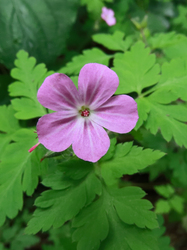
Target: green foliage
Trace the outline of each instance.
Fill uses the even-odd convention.
[[[179,5],[178,8],[179,15],[175,18],[173,22],[175,23],[173,24],[180,25],[181,25],[183,29],[185,29],[186,31],[187,27],[187,22],[186,18],[187,12],[187,8],[185,6]]]
[[[93,165],[89,163],[78,160],[67,161],[67,164],[63,165],[63,172],[54,173],[47,177],[43,180],[43,184],[53,189],[43,192],[41,197],[37,198],[35,204],[39,208],[34,212],[34,216],[29,223],[26,232],[30,234],[35,233],[42,229],[44,231],[48,230],[50,227],[57,228],[61,226],[68,220],[72,219],[85,205],[90,203],[94,199],[96,195],[101,193],[101,184],[97,177],[93,174]],[[74,173],[75,168],[77,168],[77,174]],[[74,163],[76,165],[73,167]],[[82,165],[82,167],[77,167]],[[73,178],[76,176],[76,179]]]
[[[4,243],[4,245],[10,244],[10,246],[8,249],[13,250],[17,249],[22,250],[23,250],[32,246],[39,242],[39,238],[37,236],[29,235],[24,234],[24,230],[19,228],[20,227],[16,224],[15,224],[11,227],[5,227],[4,226],[3,231],[0,232],[0,238],[2,243]],[[2,250],[7,249],[3,247]],[[3,244],[1,245],[3,246]]]
[[[120,80],[120,85],[116,93],[120,94],[124,93],[137,92],[138,96],[137,100],[139,116],[139,120],[136,126],[137,130],[146,120],[145,127],[148,129],[154,134],[156,134],[159,128],[163,136],[166,141],[170,141],[173,137],[178,145],[187,147],[187,137],[185,132],[187,127],[183,122],[187,122],[186,114],[187,110],[185,106],[179,105],[171,105],[170,103],[180,98],[185,101],[187,100],[186,73],[186,60],[180,58],[173,60],[169,63],[164,63],[162,67],[162,74],[159,80],[159,71],[158,65],[156,64],[154,55],[149,55],[150,51],[149,48],[144,48],[143,43],[139,42],[132,47],[131,51],[124,54],[117,54],[114,61],[114,69],[119,76]],[[156,83],[158,80],[159,82],[149,90],[142,93],[143,88],[148,87]],[[146,96],[151,93],[153,93],[147,97]]]
[[[186,58],[187,54],[187,38],[185,35],[181,34],[177,34],[177,33],[173,31],[169,33],[160,33],[156,34],[152,37],[150,37],[148,41],[152,49],[161,49],[164,56],[166,56],[162,58],[165,59],[164,58],[168,60],[179,57],[182,58]]]
[[[42,249],[45,250],[75,250],[77,249],[76,246],[77,245],[74,241],[73,243],[71,238],[72,234],[72,230],[70,226],[70,223],[67,223],[62,226],[62,227],[55,229],[53,229],[49,230],[49,235],[50,233],[49,240],[52,241],[53,241],[53,245],[43,245]]]
[[[175,191],[172,186],[168,184],[168,185],[155,186],[155,189],[157,192],[158,193],[163,196],[163,197],[168,198],[173,194],[174,194]]]
[[[9,68],[13,67],[13,61],[18,50],[23,49],[29,52],[29,54],[37,58],[37,62],[43,62],[49,64],[53,63],[57,57],[64,51],[67,37],[73,23],[74,23],[77,11],[78,4],[78,0],[68,1],[55,0],[52,2],[48,0],[42,0],[38,2],[37,0],[27,2],[26,0],[19,1],[15,3],[11,2],[7,5],[7,0],[2,0],[0,3],[0,14],[1,18],[0,23],[1,30],[0,53],[0,62],[4,64]]]
[[[77,228],[73,234],[73,240],[79,241],[78,242],[77,250],[89,248],[97,249],[114,249],[114,245],[118,249],[128,249],[133,250],[140,249],[158,249],[157,247],[156,240],[148,229],[140,229],[134,226],[130,226],[131,224],[138,223],[138,226],[143,227],[148,224],[152,228],[158,227],[153,212],[148,211],[143,215],[142,220],[137,220],[135,207],[132,214],[131,207],[134,202],[136,202],[141,206],[141,201],[144,208],[150,209],[151,207],[149,202],[145,200],[140,200],[145,194],[142,190],[136,187],[129,187],[120,189],[112,188],[103,190],[103,196],[89,206],[83,209],[73,221],[73,227]],[[101,244],[100,248],[99,247],[101,240],[105,240]],[[155,242],[154,246],[152,247],[153,242]],[[86,229],[90,227],[90,231]],[[133,195],[133,201],[131,199]]]
[[[15,64],[16,68],[12,69],[11,74],[12,77],[18,80],[11,84],[9,87],[10,96],[17,97],[22,97],[20,98],[16,98],[12,100],[13,107],[17,112],[15,115],[17,119],[29,119],[41,116],[46,114],[46,109],[38,102],[37,97],[37,91],[40,86],[45,78],[54,72],[48,72],[44,64],[40,64],[36,66],[36,59],[32,57],[28,57],[28,53],[22,50],[17,53],[17,59],[15,60]]]
[[[102,176],[107,184],[110,185],[114,184],[119,178],[126,174],[131,175],[135,174],[136,173],[140,170],[145,168],[149,165],[153,164],[154,163],[159,159],[164,156],[164,153],[163,153],[159,151],[158,150],[154,151],[150,149],[144,149],[140,147],[134,146],[132,146],[132,143],[125,143],[123,144],[118,144],[116,147],[115,152],[113,156],[109,161],[105,161],[100,163]]]
[[[117,31],[114,32],[113,35],[107,34],[96,34],[92,36],[93,41],[97,42],[97,43],[102,45],[107,48],[111,50],[118,51],[125,51],[131,46],[133,42],[133,38],[130,36],[126,37],[125,41],[124,39],[123,41],[125,34],[122,32],[117,30]]]
[[[87,0],[81,0],[81,4],[84,5],[86,5],[88,12],[90,12],[93,19],[94,17],[94,19],[100,17],[101,13],[101,10],[104,5],[103,2],[103,0],[91,0],[93,1]]]
[[[155,189],[160,195],[167,199],[168,200],[160,199],[156,202],[156,208],[155,212],[158,213],[169,213],[171,209],[175,210],[178,213],[182,213],[184,210],[184,199],[175,193],[175,190],[171,187],[173,186],[167,185],[164,185],[160,186],[156,186]]]
[[[26,249],[38,243],[37,247],[46,250],[118,249],[123,250],[174,250],[170,245],[170,239],[164,235],[163,219],[160,214],[167,214],[166,226],[172,221],[183,221],[184,227],[186,218],[187,140],[187,67],[186,6],[172,0],[161,1],[107,0],[85,0],[77,1],[70,0],[66,4],[56,0],[52,3],[48,0],[28,3],[24,0],[8,4],[3,0],[0,4],[1,23],[0,60],[5,66],[0,63],[0,105],[9,104],[11,96],[12,105],[0,107],[0,225],[4,224],[0,229],[0,250]],[[69,75],[77,88],[78,86],[78,75],[81,68],[87,63],[100,63],[112,67],[119,76],[120,84],[115,94],[127,94],[133,97],[137,103],[139,119],[134,130],[127,134],[119,134],[107,131],[110,138],[110,149],[97,163],[84,162],[75,156],[71,147],[62,152],[47,151],[41,144],[30,154],[27,150],[38,142],[37,137],[34,131],[37,118],[53,111],[44,109],[37,99],[37,92],[45,78],[54,72],[48,72],[44,64],[36,65],[36,59],[27,55],[37,56],[37,61],[47,63],[50,68]],[[110,27],[100,18],[103,5],[114,10],[117,23]],[[18,52],[15,67],[9,76],[9,69],[13,63],[13,59],[19,48],[23,49]],[[42,239],[39,244],[39,238],[30,234],[37,234],[40,230],[48,233],[38,235]],[[77,12],[76,25],[69,31]],[[36,208],[31,217],[29,212],[35,204]],[[176,248],[175,236],[172,240],[172,245]],[[154,200],[155,210],[149,200]],[[26,234],[22,231],[27,223]],[[16,80],[8,86],[12,80],[11,76]],[[144,199],[147,191],[149,199]],[[42,184],[37,187],[40,178]],[[66,46],[64,41],[69,36]],[[17,213],[23,208],[24,212]],[[8,97],[7,87],[10,93]],[[169,27],[170,32],[166,32]]]
[[[37,142],[36,138],[36,134],[33,133],[33,131],[26,129],[21,129],[14,133],[11,138],[15,142],[8,145],[5,149],[1,157],[0,168],[0,224],[3,224],[6,216],[12,219],[17,215],[18,211],[22,209],[23,203],[23,191],[25,191],[28,195],[32,195],[38,183],[38,176],[42,174],[46,171],[47,165],[47,161],[40,163],[40,159],[42,158],[43,154],[43,150],[36,149],[33,153],[28,153],[28,149],[32,147]]]
[[[187,137],[185,133],[187,127],[185,123],[183,122],[187,121],[187,117],[185,116],[184,115],[186,109],[180,108],[179,106],[175,105],[162,105],[152,100],[151,95],[149,99],[148,97],[149,104],[151,108],[148,119],[145,124],[145,125],[148,130],[149,128],[151,133],[156,134],[159,128],[160,128],[161,132],[163,136],[166,141],[170,141],[173,137],[177,144],[180,146],[185,145],[183,146],[187,147]],[[178,109],[178,113],[176,112]]]
[[[15,112],[10,104],[10,106],[7,106],[3,105],[5,106],[0,106],[0,122],[1,120],[0,127],[0,152],[3,152],[4,148],[6,148],[6,147],[12,139],[12,137],[16,131],[20,128],[18,121],[14,116]]]
[[[166,230],[164,226],[163,227],[164,220],[162,216],[160,215],[158,216],[159,228],[153,230],[154,233],[158,238],[159,249],[162,250],[174,250],[174,248],[169,246],[170,242],[170,238],[166,236],[163,236],[163,234],[164,234]]]
[[[187,177],[187,152],[185,150],[181,150],[181,151],[176,154],[177,153],[170,154],[169,162],[170,168],[171,169],[173,170],[173,177],[177,183],[178,187],[180,185],[182,187],[186,187],[187,185],[186,181]]]
[[[181,34],[177,34],[176,32],[172,31],[173,32],[163,33],[157,33],[153,36],[148,39],[149,44],[152,49],[162,49],[164,51],[165,48],[166,50],[172,46],[179,44],[181,43],[179,42],[186,40],[186,38],[185,36]]]
[[[68,220],[73,219],[73,228],[77,228],[73,234],[73,240],[78,242],[77,249],[83,249],[87,248],[98,249],[101,241],[108,242],[107,238],[108,232],[110,235],[110,230],[114,230],[112,223],[113,217],[118,217],[120,227],[125,227],[132,239],[125,238],[126,245],[128,244],[132,245],[130,249],[137,249],[137,245],[133,245],[134,236],[133,235],[134,231],[138,236],[138,233],[144,231],[145,235],[145,243],[142,245],[149,245],[149,241],[146,235],[152,236],[147,229],[138,229],[134,226],[128,226],[134,224],[141,228],[147,227],[151,229],[158,227],[154,212],[148,211],[153,207],[149,201],[142,199],[145,194],[140,188],[134,187],[128,187],[120,189],[114,188],[109,188],[105,189],[105,187],[101,193],[101,183],[94,173],[93,164],[88,163],[80,160],[73,159],[60,165],[60,171],[47,176],[43,181],[44,185],[52,188],[53,189],[43,192],[41,197],[37,198],[35,204],[38,207],[34,213],[34,217],[30,221],[26,229],[26,233],[30,234],[35,233],[42,229],[44,231],[48,230],[50,227],[57,228],[61,226]],[[96,194],[100,196],[93,202],[96,196]]]
[[[138,42],[133,46],[132,45],[131,50],[129,53],[129,51],[123,54],[117,54],[115,55],[114,64],[114,70],[118,75],[120,82],[120,84],[116,92],[116,94],[128,93],[132,92],[136,92],[139,94],[141,93],[143,89],[149,86],[153,85],[158,82],[159,78],[159,65],[155,64],[155,55],[151,54],[150,56],[150,50],[149,48],[145,48],[145,46],[143,42]]]
[[[93,49],[85,50],[83,51],[83,55],[80,55],[73,57],[72,61],[66,64],[66,66],[59,70],[58,71],[59,73],[63,73],[71,75],[78,75],[80,70],[85,64],[90,63],[98,63],[106,65],[108,65],[108,62],[111,57],[111,56],[106,54],[101,50],[97,48],[91,48]]]

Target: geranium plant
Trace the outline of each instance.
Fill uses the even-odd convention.
[[[186,213],[187,161],[187,66],[186,57],[187,53],[186,20],[187,7],[184,1],[169,1],[101,0],[49,1],[29,2],[24,0],[18,3],[0,3],[1,40],[0,45],[0,165],[0,249],[5,250],[39,249],[44,250],[58,249],[67,250],[181,250],[186,248],[187,217]]]

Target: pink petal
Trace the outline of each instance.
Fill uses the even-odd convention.
[[[45,107],[51,109],[55,111],[59,111],[67,109],[71,109],[71,108],[76,106],[78,102],[78,92],[75,86],[70,78],[64,74],[56,73],[55,73],[46,78],[41,86],[38,91],[37,97],[39,102]]]
[[[102,16],[104,14],[105,16],[108,12],[108,9],[106,7],[102,7]]]
[[[112,97],[105,103],[100,107],[91,115],[90,119],[94,122],[106,128],[111,131],[119,133],[127,133],[131,131],[135,126],[138,120],[137,104],[136,103],[133,98],[127,95],[118,95],[120,96],[116,96]]]
[[[90,107],[90,109],[94,109],[98,107],[109,99],[115,92],[119,84],[119,79],[117,75],[114,71],[110,69],[106,66],[101,64],[94,63],[90,63],[88,64],[87,64],[81,69],[78,80],[78,88],[79,92],[82,102]]]
[[[108,18],[105,20],[108,25],[111,26],[112,26],[116,24],[116,20],[115,17],[111,17],[109,18]]]
[[[76,155],[80,158],[86,161],[96,162],[97,161],[104,155],[106,154],[110,145],[110,141],[108,136],[106,132],[103,128],[99,126],[95,123],[93,123],[87,119],[87,120],[83,118],[79,120],[79,125],[76,126],[76,130],[75,132],[76,136],[77,136],[72,145],[73,150]]]
[[[105,7],[103,7],[102,10],[101,18],[110,26],[115,25],[116,23],[116,18],[114,16],[115,13],[114,12],[112,9],[108,9]]]
[[[75,128],[77,120],[76,116],[73,112],[65,111],[60,111],[55,113],[47,114],[40,118],[37,124],[37,130],[39,142],[44,145],[47,149],[52,150],[50,151],[60,152],[68,148],[72,143],[74,138],[74,134],[73,132]]]

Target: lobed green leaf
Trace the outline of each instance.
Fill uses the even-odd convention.
[[[12,69],[11,74],[12,77],[18,80],[11,84],[9,87],[10,96],[17,97],[22,97],[20,98],[16,98],[12,100],[13,108],[17,111],[16,118],[21,119],[29,119],[45,115],[47,110],[38,102],[37,97],[37,91],[40,86],[48,75],[52,74],[54,72],[48,72],[44,64],[40,64],[36,66],[36,59],[32,57],[28,57],[28,53],[22,50],[17,53],[17,59],[15,60],[15,64],[16,68]]]
[[[92,36],[93,41],[94,41],[102,45],[108,49],[116,51],[125,51],[132,45],[133,41],[132,37],[130,36],[129,36],[125,38],[127,39],[123,40],[125,35],[123,32],[116,30],[112,35],[110,34],[96,34]]]
[[[68,170],[71,166],[69,165],[79,161],[75,159],[75,162],[70,161],[67,166],[63,168],[61,174],[53,174],[53,176],[49,176],[44,179],[43,182],[44,185],[49,186],[53,188],[53,190],[46,191],[41,194],[43,195],[36,199],[35,205],[38,207],[34,213],[34,217],[30,221],[26,229],[26,233],[31,234],[38,232],[40,230],[45,231],[52,227],[57,228],[63,225],[66,221],[71,219],[78,214],[81,209],[86,205],[87,205],[95,198],[96,194],[101,195],[101,184],[97,177],[93,174],[93,164],[91,167],[89,162],[84,162],[84,166],[81,170],[75,165],[77,168],[79,178],[71,178],[73,172],[75,168]],[[84,161],[78,160],[82,163]],[[89,168],[87,169],[85,173],[85,168]]]
[[[126,174],[130,175],[134,174],[138,172],[138,170],[142,169],[154,163],[159,159],[164,156],[165,153],[163,153],[157,150],[154,151],[150,149],[144,149],[140,147],[134,146],[132,146],[132,143],[125,143],[123,144],[119,144],[117,145],[115,153],[113,157],[110,161],[101,162],[100,164],[101,168],[101,172],[102,176],[107,184],[107,185],[111,185],[115,183],[119,178]]]
[[[119,78],[120,82],[119,86],[115,94],[121,94],[133,92],[141,93],[144,88],[151,86],[157,83],[159,79],[159,73],[160,69],[158,64],[155,64],[156,59],[154,54],[150,54],[150,49],[145,47],[144,43],[139,41],[131,47],[131,51],[127,51],[126,53],[122,54],[116,54],[114,61],[114,67],[113,69],[117,74]]]
[[[94,48],[86,50],[83,51],[83,55],[80,55],[73,57],[72,61],[66,64],[67,65],[57,72],[72,75],[78,75],[80,70],[85,64],[90,63],[98,63],[106,65],[108,65],[109,61],[109,60],[111,57],[111,56],[106,54],[101,50],[97,48]]]
[[[37,142],[35,134],[31,130],[25,129],[20,129],[11,137],[15,142],[8,145],[2,155],[0,165],[0,224],[2,225],[4,221],[6,216],[12,219],[17,215],[18,211],[22,209],[23,201],[23,191],[26,191],[27,195],[32,195],[38,183],[38,176],[46,172],[47,163],[46,161],[41,163],[40,160],[43,155],[43,150],[36,149],[33,153],[28,153],[28,149],[32,147]]]

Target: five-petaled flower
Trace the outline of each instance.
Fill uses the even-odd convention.
[[[101,18],[110,26],[115,25],[116,23],[116,18],[114,16],[114,11],[111,9],[109,9],[105,7],[103,7],[102,10]]]
[[[106,66],[101,64],[93,63],[86,64],[81,70],[78,79],[78,91],[70,78],[64,74],[56,73],[46,78],[38,91],[37,97],[40,103],[45,107],[55,111],[54,113],[47,114],[40,118],[37,124],[37,131],[39,142],[45,146],[48,149],[55,152],[63,151],[71,145],[74,152],[78,157],[84,160],[94,162],[98,161],[108,151],[110,144],[110,140],[107,133],[103,127],[109,130],[119,133],[127,133],[134,128],[138,119],[137,105],[133,98],[127,95],[112,96],[118,87],[119,81],[117,74]]]

